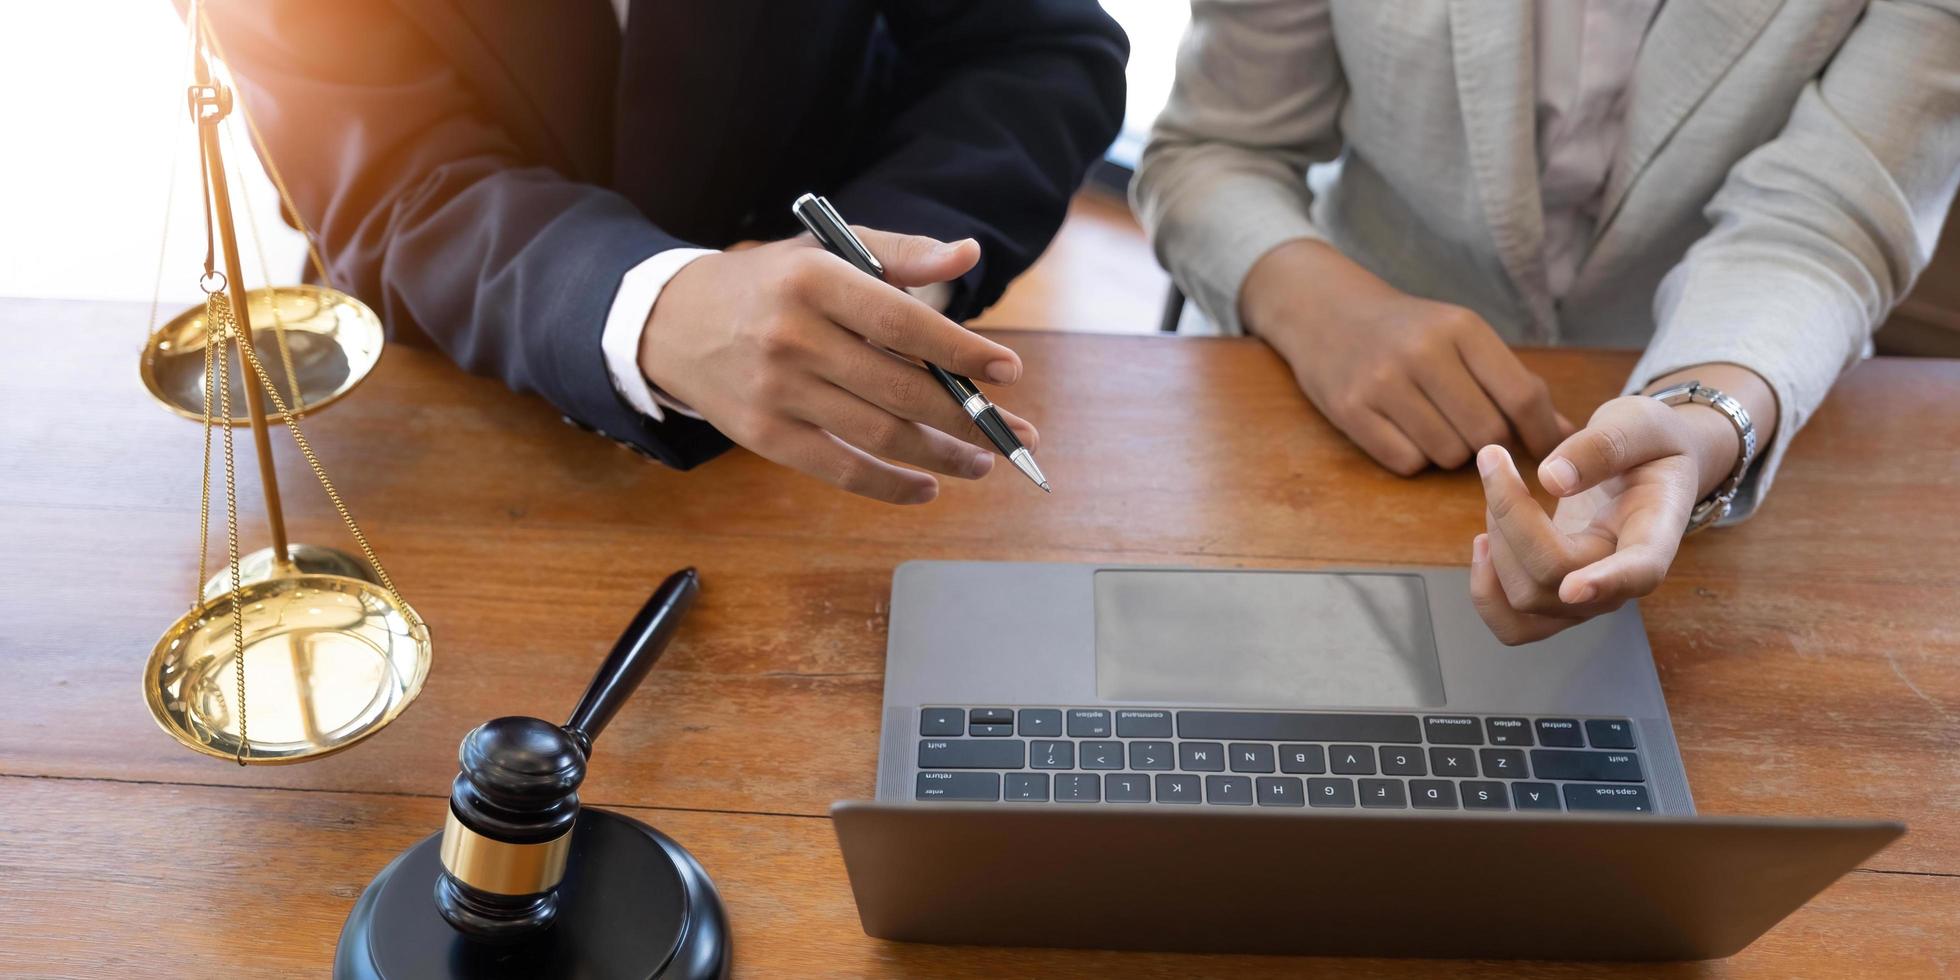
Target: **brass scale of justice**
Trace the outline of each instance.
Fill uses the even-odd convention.
[[[387,725],[419,695],[432,659],[429,627],[401,597],[300,429],[300,417],[345,396],[373,369],[383,344],[383,325],[370,309],[344,292],[307,284],[246,291],[221,144],[223,120],[237,108],[286,210],[300,228],[320,282],[328,281],[320,254],[248,112],[211,70],[224,54],[199,3],[189,10],[192,77],[187,106],[198,131],[206,239],[202,306],[183,313],[148,335],[140,367],[145,386],[165,406],[204,425],[198,588],[189,610],[162,634],[144,671],[145,700],[159,725],[179,742],[203,754],[247,764],[293,763],[343,751]],[[726,978],[732,950],[726,912],[706,871],[683,847],[637,819],[580,804],[577,795],[596,739],[659,658],[700,586],[690,567],[667,577],[621,636],[564,726],[518,715],[492,719],[464,737],[446,825],[383,867],[352,908],[336,951],[333,976],[353,980],[436,977],[536,980],[544,976]],[[269,440],[273,423],[282,421],[362,555],[289,542]],[[240,556],[233,429],[248,423],[253,435],[272,547]],[[213,429],[221,436],[227,566],[208,580]],[[268,340],[278,357],[260,356]]]
[[[369,374],[381,354],[383,331],[379,318],[356,298],[325,286],[293,285],[246,290],[219,125],[237,108],[289,215],[299,215],[251,117],[212,72],[210,56],[223,64],[223,52],[202,13],[193,5],[188,110],[197,128],[204,205],[206,302],[149,332],[140,371],[147,390],[173,412],[205,425],[198,586],[191,608],[160,637],[145,669],[144,697],[159,726],[188,748],[243,765],[293,763],[345,750],[395,719],[419,693],[431,663],[430,629],[398,592],[300,429],[300,418],[343,397]],[[363,556],[288,540],[269,429],[283,423]],[[240,556],[234,428],[250,425],[271,539],[271,547]],[[221,443],[227,562],[208,578],[214,429]],[[301,221],[309,256],[321,282],[328,279],[311,233]],[[261,357],[269,339],[277,357]]]

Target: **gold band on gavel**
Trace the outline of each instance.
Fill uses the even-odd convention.
[[[456,879],[479,890],[500,895],[528,895],[543,892],[557,885],[564,875],[571,841],[571,828],[555,839],[539,843],[516,844],[497,841],[477,833],[462,824],[451,808],[446,819],[440,855],[443,866]]]

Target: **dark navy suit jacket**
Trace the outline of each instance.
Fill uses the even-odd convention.
[[[332,280],[375,306],[395,338],[432,343],[465,368],[542,395],[571,419],[684,469],[729,445],[709,424],[674,416],[655,424],[618,398],[604,365],[599,336],[622,273],[659,250],[793,235],[789,204],[805,189],[827,194],[854,223],[946,239],[977,238],[983,261],[954,287],[953,318],[977,314],[1034,260],[1060,225],[1069,197],[1121,125],[1127,39],[1091,0],[634,0],[623,38],[609,0],[211,0],[207,5],[241,88],[304,217],[317,232]]]

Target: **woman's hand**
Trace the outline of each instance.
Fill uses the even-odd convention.
[[[1652,592],[1661,583],[1674,558],[1693,506],[1730,477],[1739,451],[1739,439],[1728,417],[1703,405],[1668,406],[1647,396],[1628,396],[1604,403],[1583,429],[1564,441],[1538,466],[1539,483],[1561,500],[1550,516],[1533,500],[1508,452],[1499,446],[1485,446],[1477,457],[1487,504],[1487,532],[1474,538],[1471,571],[1472,602],[1498,639],[1512,645],[1544,638]],[[1775,398],[1758,375],[1733,365],[1713,365],[1682,371],[1656,382],[1655,390],[1691,376],[1738,398],[1750,410],[1762,444],[1767,444],[1775,426]]]
[[[1468,309],[1404,294],[1323,242],[1303,240],[1283,244],[1257,261],[1241,288],[1240,308],[1249,330],[1265,339],[1291,366],[1304,393],[1330,422],[1384,467],[1406,477],[1434,465],[1450,470],[1467,463],[1476,447],[1494,443],[1520,444],[1537,456],[1546,453],[1574,429],[1553,407],[1544,381],[1528,370],[1486,321]]]

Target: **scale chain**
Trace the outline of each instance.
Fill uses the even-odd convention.
[[[212,408],[217,396],[217,381],[214,359],[217,342],[213,335],[211,302],[207,299],[206,322],[206,335],[204,347],[204,381],[201,392],[203,415],[203,463],[201,474],[198,570],[194,585],[193,608],[201,606],[204,601],[203,584],[208,577],[209,525],[212,435],[214,420]]]
[[[236,761],[243,767],[249,738],[247,716],[245,655],[243,637],[243,588],[240,566],[235,461],[229,375],[230,355],[228,338],[240,344],[241,353],[250,349],[236,325],[229,302],[221,290],[207,294],[207,347],[215,342],[226,344],[218,355],[216,376],[223,429],[223,449],[225,475],[228,562],[231,590],[231,621],[233,637],[236,698],[239,727]]]
[[[269,309],[272,315],[275,337],[279,352],[281,365],[293,399],[293,411],[304,414],[305,408],[304,393],[300,387],[283,320],[279,289],[272,285],[272,277],[249,188],[239,187],[239,196],[243,202],[253,245],[259,261],[261,273],[265,278]],[[222,135],[229,146],[232,159],[239,159],[231,128],[221,127]],[[243,108],[241,99],[237,104]]]
[[[288,408],[266,371],[251,341],[240,331],[235,331],[244,363],[248,364],[276,409],[283,416],[296,444],[316,479],[326,493],[344,525],[358,544],[364,557],[374,570],[380,583],[400,607],[407,613],[413,627],[426,628],[403,599],[360,528],[334,486],[300,428],[297,418]]]

